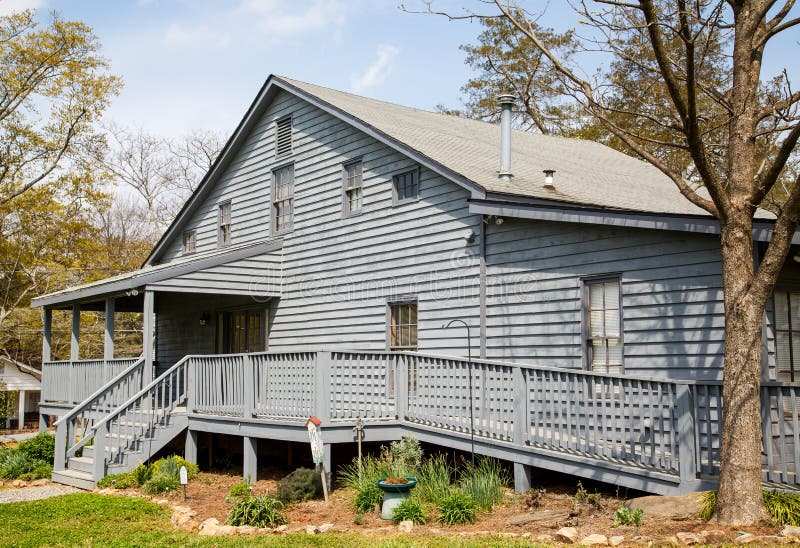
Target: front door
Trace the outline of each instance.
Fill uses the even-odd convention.
[[[266,332],[265,309],[249,309],[247,310],[238,310],[218,313],[217,323],[218,327],[217,351],[221,353],[239,353],[260,352],[266,350]]]

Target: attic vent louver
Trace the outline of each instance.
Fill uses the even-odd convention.
[[[289,116],[276,121],[276,156],[278,157],[290,154],[292,150],[292,117]]]

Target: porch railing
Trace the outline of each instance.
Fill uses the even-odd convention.
[[[47,403],[65,404],[74,405],[80,403],[138,360],[138,358],[124,358],[126,359],[99,360],[59,361],[43,362],[42,367],[42,402]]]

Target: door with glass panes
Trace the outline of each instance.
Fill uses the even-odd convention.
[[[266,311],[262,309],[248,309],[244,310],[235,310],[219,312],[217,316],[217,352],[229,354],[258,352],[265,351],[267,338],[266,327]]]

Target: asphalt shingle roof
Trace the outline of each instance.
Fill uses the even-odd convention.
[[[515,130],[512,137],[512,164],[513,180],[509,183],[498,178],[500,147],[500,129],[498,125],[401,106],[283,77],[276,78],[356,118],[491,192],[552,200],[595,207],[643,212],[688,215],[709,215],[681,195],[674,183],[656,168],[647,163],[593,141],[550,136]],[[555,191],[543,188],[545,169],[555,169]]]

